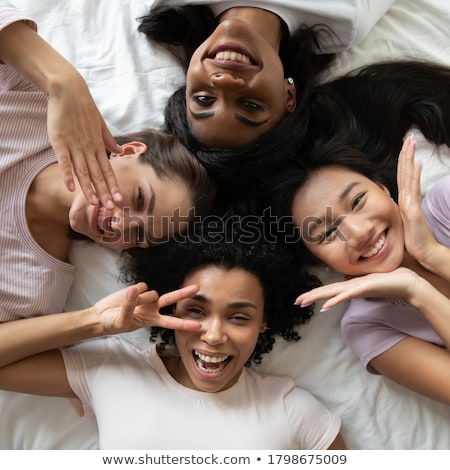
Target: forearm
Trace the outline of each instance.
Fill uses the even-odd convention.
[[[429,264],[428,269],[441,277],[446,280],[450,282],[450,249],[443,245],[436,243],[436,245],[433,249],[428,260]]]
[[[426,280],[422,278],[419,282],[414,285],[414,288],[408,301],[415,308],[420,311],[433,328],[437,334],[441,337],[445,344],[447,349],[450,350],[450,300],[433,286]]]
[[[52,93],[58,93],[67,84],[72,83],[84,85],[84,80],[75,68],[62,56],[23,21],[18,21],[4,28],[0,33],[0,60],[12,66],[28,79],[41,89],[48,95]]]
[[[100,336],[104,333],[96,315],[91,308],[78,311],[48,315],[7,322],[0,324],[0,367],[41,352],[73,344],[83,340]]]

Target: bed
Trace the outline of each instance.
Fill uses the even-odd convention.
[[[164,104],[173,90],[183,83],[183,73],[172,57],[161,47],[147,42],[136,30],[138,18],[151,6],[152,0],[39,0],[12,0],[15,4],[38,21],[40,34],[76,66],[86,79],[94,97],[112,132],[118,134],[136,130],[145,126],[162,127]],[[301,330],[302,340],[294,344],[278,341],[273,352],[264,358],[261,371],[292,376],[298,385],[308,390],[342,417],[342,435],[350,449],[450,449],[450,408],[409,391],[382,377],[368,374],[341,340],[338,323],[345,309],[341,307],[326,313],[316,312],[310,323]],[[341,54],[326,76],[331,78],[366,63],[392,58],[425,58],[450,65],[450,43],[448,33],[450,22],[450,2],[439,0],[398,0],[365,40],[350,51]],[[0,392],[0,449],[96,449],[98,445],[95,419],[77,417],[68,400]],[[71,261],[77,265],[77,274],[66,308],[72,309],[86,306],[119,287],[119,258],[116,252],[84,242],[75,242],[71,254]],[[436,149],[419,141],[420,158],[433,160],[430,164],[425,163],[423,186],[425,190],[441,175],[450,169],[434,157],[437,152],[450,156],[448,148]],[[149,335],[142,331],[128,336],[135,344],[146,344]],[[323,270],[316,273],[326,282],[338,278],[335,273]]]

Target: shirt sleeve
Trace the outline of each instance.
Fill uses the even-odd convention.
[[[351,300],[347,309],[341,321],[341,332],[344,340],[351,350],[359,359],[368,372],[375,374],[380,374],[375,370],[369,364],[372,359],[386,351],[409,335],[386,323],[384,319],[393,316],[393,311],[396,307],[395,304],[378,299],[373,301],[366,299],[355,298]]]
[[[448,248],[450,248],[450,175],[445,176],[435,183],[427,193],[422,204],[422,208],[426,220],[431,230],[437,241]]]
[[[35,31],[37,31],[37,25],[35,21],[30,17],[24,14],[13,5],[7,0],[0,0],[0,31],[11,24],[18,21],[24,21]]]
[[[294,386],[285,398],[286,410],[290,426],[292,430],[294,444],[297,449],[310,450],[325,450],[332,444],[339,432],[341,424],[340,418],[336,415],[334,415],[319,401],[311,393]]]
[[[93,412],[91,407],[92,399],[90,385],[95,379],[97,371],[107,353],[106,341],[105,337],[100,339],[90,340],[72,346],[61,348],[60,350],[62,354],[69,384],[73,391],[77,396],[81,403],[82,407],[82,414],[90,416]]]

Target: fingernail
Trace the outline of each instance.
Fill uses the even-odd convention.
[[[74,192],[75,190],[75,185],[72,181],[69,185],[69,191]]]
[[[120,202],[124,199],[123,198],[120,192],[116,192],[113,197],[116,202]]]
[[[113,202],[111,200],[107,200],[109,201],[106,201],[105,206],[109,209],[114,209],[114,207],[115,207]]]
[[[98,204],[99,200],[97,196],[96,195],[92,195],[91,198],[91,203],[94,204]]]

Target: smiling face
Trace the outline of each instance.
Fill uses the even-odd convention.
[[[267,42],[263,35],[238,19],[234,18],[221,23],[207,40],[196,50],[191,59],[187,73],[186,86],[186,105],[187,118],[195,137],[206,146],[230,148],[245,146],[272,128],[288,112],[294,110],[296,101],[294,86],[288,83],[284,76],[283,66],[277,50]]]
[[[187,227],[189,211],[192,206],[189,190],[184,183],[177,180],[161,179],[155,173],[151,165],[139,161],[140,148],[136,148],[136,153],[125,155],[116,155],[111,157],[111,163],[124,199],[121,203],[116,203],[115,209],[108,209],[101,204],[93,205],[89,204],[82,193],[78,191],[69,210],[70,227],[76,232],[86,236],[101,245],[116,249],[124,249],[137,246],[145,247],[166,241],[173,233],[183,230]]]
[[[194,297],[177,302],[174,313],[178,317],[200,321],[202,325],[201,331],[175,331],[176,344],[181,358],[175,377],[181,384],[192,389],[207,392],[217,392],[231,387],[238,379],[243,368],[253,352],[259,335],[264,329],[263,311],[264,303],[262,286],[256,276],[240,268],[226,269],[215,266],[208,266],[197,269],[187,276],[183,285],[198,284],[201,290]]]
[[[292,209],[295,225],[301,229],[302,239],[313,255],[337,271],[348,275],[357,276],[375,272],[390,272],[401,264],[404,254],[404,239],[402,222],[398,206],[391,198],[387,189],[360,174],[339,166],[329,166],[317,170],[297,192],[294,198]]]

